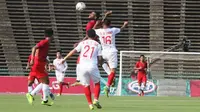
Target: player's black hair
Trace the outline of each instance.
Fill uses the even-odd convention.
[[[62,53],[62,51],[60,50],[58,50],[56,51]]]
[[[46,30],[45,28],[44,34],[45,32],[45,36],[50,37],[53,35],[53,31],[52,28],[47,28]]]
[[[96,33],[95,30],[91,29],[87,31],[87,34],[89,38],[95,38],[96,37]]]
[[[96,16],[96,20],[98,20],[100,17],[100,13],[96,11],[94,11]]]
[[[109,20],[104,20],[103,24],[108,25],[106,26],[110,26],[111,25],[111,21]]]
[[[141,55],[139,56],[145,58],[145,56],[143,55]]]

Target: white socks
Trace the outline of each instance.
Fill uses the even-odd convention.
[[[31,93],[33,90],[32,86],[28,86],[28,93]]]
[[[30,94],[33,96],[37,94],[42,88],[42,83],[40,83],[40,84],[36,86],[36,87]]]
[[[138,86],[138,94],[141,94],[142,90],[141,92],[141,86]]]
[[[42,84],[43,96],[43,101],[47,101],[48,100],[48,96],[50,92],[49,93],[50,88],[49,90],[49,85],[45,84]]]
[[[111,71],[109,67],[105,62],[102,66],[105,71],[108,75],[110,75]]]
[[[80,81],[80,79],[77,73],[77,77],[76,80],[79,81]]]

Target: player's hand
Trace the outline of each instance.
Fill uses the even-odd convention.
[[[125,26],[128,25],[128,21],[125,21],[124,24]]]
[[[105,14],[105,16],[108,16],[112,14],[112,11],[107,11]]]
[[[30,66],[33,66],[34,62],[34,60],[31,60],[30,62]]]
[[[26,66],[26,70],[30,69],[29,68],[29,66]]]

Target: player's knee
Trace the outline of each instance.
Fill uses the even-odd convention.
[[[45,77],[40,79],[41,83],[48,84],[49,84],[49,81],[48,77]]]
[[[31,85],[35,82],[33,81],[28,81],[28,86],[33,86]]]
[[[114,67],[113,69],[112,67],[111,72],[116,73],[116,69]]]

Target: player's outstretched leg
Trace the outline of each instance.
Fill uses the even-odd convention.
[[[81,65],[77,64],[76,71],[77,79],[76,77],[76,82],[75,82],[69,86],[75,87],[73,86],[80,86],[81,85],[79,75],[79,70],[80,72],[79,67]]]
[[[111,69],[111,72],[109,76],[108,75],[108,79],[107,86],[104,87],[104,91],[107,97],[109,97],[109,93],[110,87],[112,84],[115,77],[115,69]]]
[[[43,105],[51,106],[53,103],[54,102],[50,102],[49,103],[48,98],[50,92],[49,89],[50,91],[49,84],[49,80],[48,76],[44,76],[46,77],[43,77],[40,79],[42,84],[43,96],[43,101],[40,103]]]
[[[90,110],[93,110],[94,108],[92,104],[92,100],[91,95],[90,86],[85,86],[84,89],[85,95],[89,105]]]
[[[111,71],[107,63],[103,63],[105,64],[102,64],[102,66],[105,71],[108,75],[112,72]]]
[[[32,86],[33,82],[29,81],[28,82],[28,93],[31,93],[33,91],[33,87]]]
[[[80,80],[75,80],[77,81],[72,84],[69,86],[75,87],[76,86],[80,86],[81,85]]]
[[[94,95],[94,100],[93,104],[99,109],[103,108],[102,107],[99,102],[98,99],[99,99],[100,91],[100,82],[96,83],[95,82]]]
[[[26,96],[29,103],[30,104],[32,105],[34,100],[34,97],[29,93],[27,93]]]

